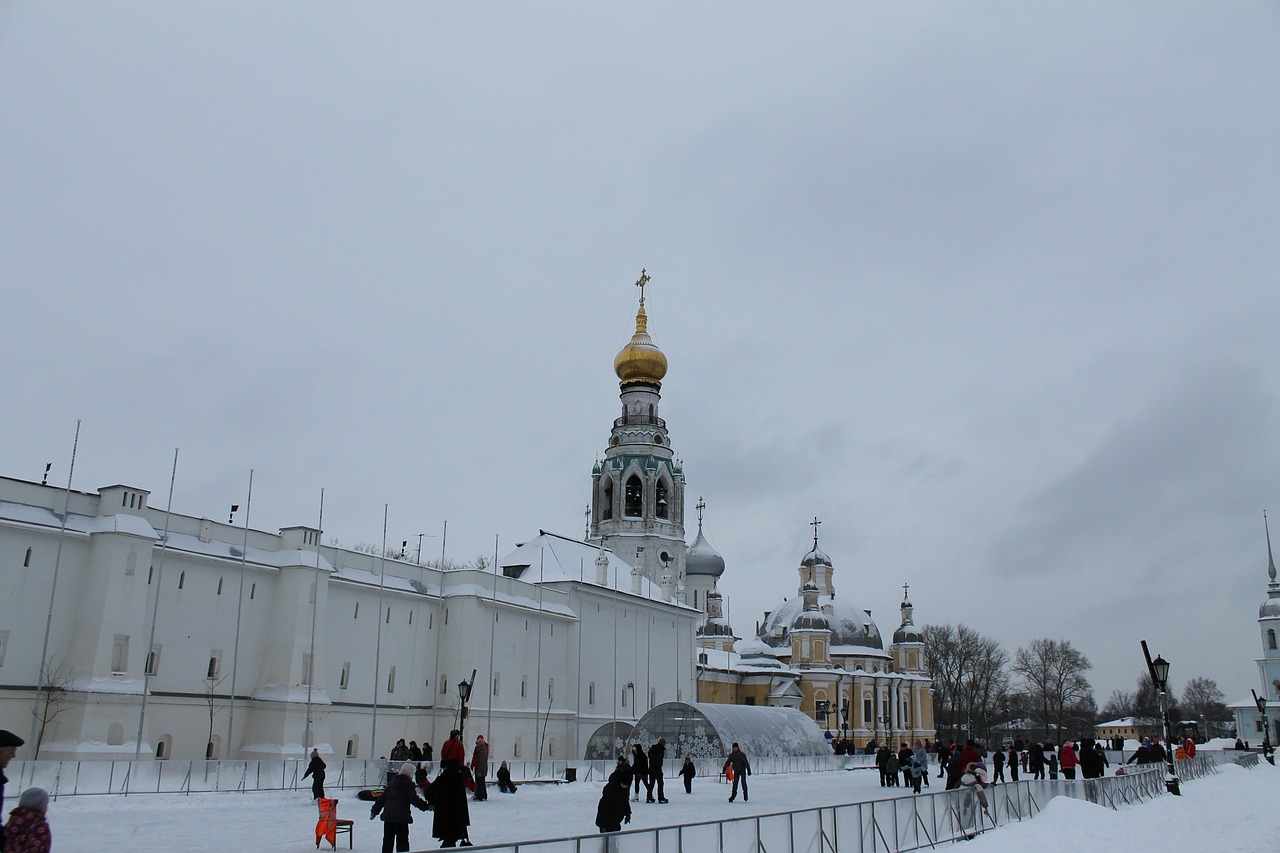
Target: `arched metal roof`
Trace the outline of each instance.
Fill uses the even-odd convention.
[[[605,759],[615,759],[618,755],[628,755],[633,736],[633,727],[631,723],[623,721],[612,721],[601,726],[590,736],[584,758],[588,760]]]
[[[726,757],[736,741],[749,758],[757,756],[830,755],[831,749],[816,723],[802,712],[789,708],[700,703],[669,702],[658,705],[643,716],[635,725],[633,740],[646,748],[659,738],[665,738],[669,757],[720,758]]]

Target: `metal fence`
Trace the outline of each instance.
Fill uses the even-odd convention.
[[[7,771],[19,790],[35,785],[47,789],[53,797],[112,794],[234,792],[308,789],[311,780],[302,778],[308,762],[302,759],[254,760],[93,760],[12,761]],[[565,781],[571,777],[579,781],[604,781],[617,765],[614,761],[509,760],[508,765],[514,780],[540,782]],[[761,774],[817,772],[873,766],[873,756],[789,756],[753,758],[753,772]],[[381,759],[328,759],[325,787],[335,789],[371,787],[383,784],[387,772],[401,764]],[[716,776],[721,770],[723,759],[706,759],[695,762],[699,776]],[[435,762],[422,762],[432,776],[437,768]]]
[[[1165,792],[1163,767],[1149,766],[1120,775],[1088,780],[1022,781],[992,786],[985,791],[985,807],[973,793],[960,790],[942,791],[797,811],[615,833],[482,846],[472,849],[505,853],[682,853],[702,853],[707,850],[767,850],[774,853],[905,853],[969,837],[995,827],[1032,818],[1055,796],[1072,796],[1112,808],[1153,798]]]

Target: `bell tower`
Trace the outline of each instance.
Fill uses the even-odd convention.
[[[621,414],[613,424],[604,456],[593,468],[589,541],[596,542],[607,536],[613,552],[654,583],[659,583],[665,574],[672,578],[671,584],[683,581],[685,570],[684,496],[685,480],[681,464],[672,451],[665,421],[659,415],[661,381],[667,372],[667,359],[648,334],[644,290],[651,280],[644,269],[636,284],[641,290],[633,337],[615,356],[614,369],[620,383]]]

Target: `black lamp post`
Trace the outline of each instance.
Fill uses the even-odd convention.
[[[1262,718],[1264,736],[1262,746],[1263,757],[1270,763],[1274,765],[1273,749],[1269,737],[1270,727],[1266,709],[1267,703],[1265,696],[1258,696],[1256,691],[1252,691],[1257,708]]]
[[[461,733],[465,730],[465,722],[468,712],[468,704],[474,683],[475,673],[473,669],[472,678],[470,682],[464,679],[459,681],[457,688],[460,701],[459,722],[458,728]]]
[[[1169,793],[1180,796],[1180,783],[1176,771],[1171,722],[1168,707],[1168,678],[1170,663],[1159,656],[1153,661],[1150,657],[1146,641],[1144,639],[1141,643],[1152,681],[1158,692],[1164,727],[1167,771],[1166,786]]]

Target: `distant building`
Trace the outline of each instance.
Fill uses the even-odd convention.
[[[1127,739],[1140,740],[1147,737],[1164,737],[1162,721],[1154,718],[1136,717],[1131,716],[1097,724],[1095,728],[1096,736],[1099,740],[1110,740],[1117,737]]]
[[[1259,608],[1258,622],[1263,656],[1256,659],[1260,680],[1260,689],[1256,694],[1267,702],[1267,716],[1271,724],[1270,742],[1273,746],[1280,742],[1280,652],[1277,635],[1280,630],[1280,586],[1269,537],[1269,527],[1264,512],[1264,527],[1268,556],[1268,576],[1267,597]],[[1233,715],[1238,738],[1250,741],[1253,746],[1262,742],[1267,727],[1251,694],[1228,705]]]

